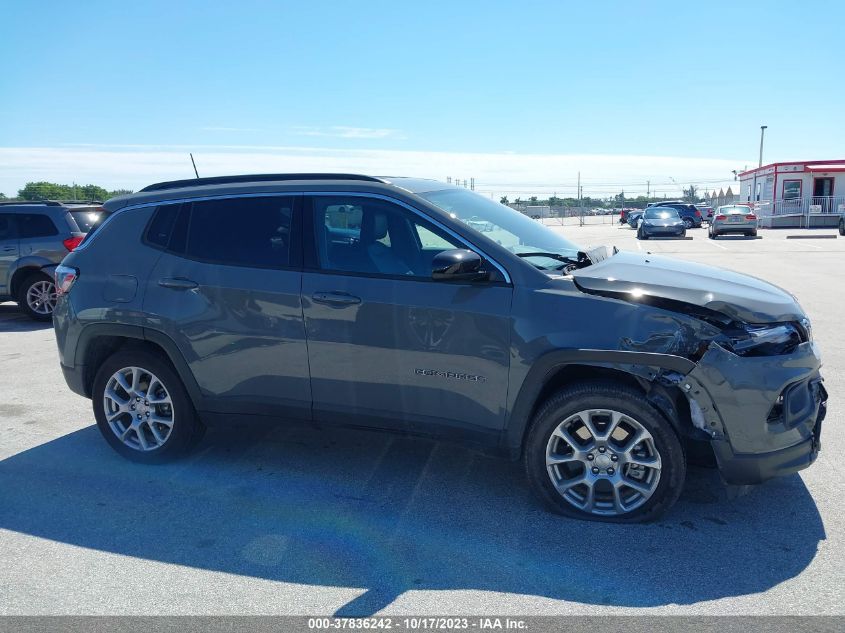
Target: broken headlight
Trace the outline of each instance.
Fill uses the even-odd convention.
[[[730,342],[730,349],[739,356],[767,356],[791,353],[801,343],[810,339],[809,327],[802,327],[795,323],[780,323],[763,325],[742,324],[725,332]]]

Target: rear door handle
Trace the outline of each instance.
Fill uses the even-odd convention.
[[[15,247],[4,247],[3,250],[3,252],[13,252],[17,250]]]
[[[191,280],[182,278],[163,278],[158,281],[158,285],[162,287],[178,290],[190,290],[198,287],[197,283]]]
[[[312,296],[313,302],[336,306],[353,305],[362,303],[359,297],[347,293],[339,292],[315,292]]]

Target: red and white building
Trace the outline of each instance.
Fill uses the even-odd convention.
[[[737,176],[740,181],[739,202],[752,202],[760,217],[762,226],[789,226],[836,227],[841,214],[845,213],[845,160],[829,160],[775,163],[742,172]]]

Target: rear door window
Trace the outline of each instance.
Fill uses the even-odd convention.
[[[202,261],[238,266],[268,268],[281,268],[290,266],[293,207],[295,198],[291,196],[268,196],[211,200],[192,203],[188,225],[185,256]]]
[[[20,238],[33,238],[46,237],[58,235],[58,230],[52,221],[47,215],[30,213],[30,214],[17,214],[18,228],[18,233]]]
[[[0,241],[16,239],[16,236],[14,218],[14,214],[0,214]]]

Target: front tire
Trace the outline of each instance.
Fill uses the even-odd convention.
[[[629,387],[611,383],[584,383],[564,388],[543,404],[531,423],[524,451],[524,465],[531,488],[540,500],[552,511],[572,518],[619,523],[644,522],[656,519],[674,504],[681,492],[686,474],[686,461],[678,436],[665,418],[651,406],[641,393]]]
[[[52,315],[56,305],[57,295],[54,280],[49,276],[39,271],[25,278],[19,289],[17,300],[19,307],[31,318],[41,321],[48,321],[52,319]]]
[[[118,351],[106,360],[98,370],[93,383],[92,400],[97,425],[107,442],[120,454],[130,460],[145,463],[160,463],[172,460],[184,454],[197,443],[204,433],[204,427],[199,420],[182,382],[168,361],[144,349],[127,349]]]

